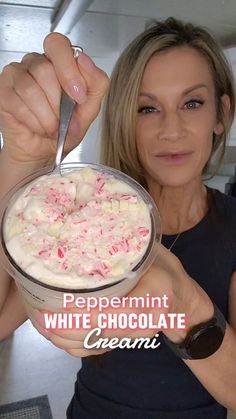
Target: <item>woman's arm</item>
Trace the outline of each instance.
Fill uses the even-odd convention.
[[[222,344],[218,350],[214,354],[207,358],[200,360],[184,360],[184,361],[198,379],[213,397],[220,403],[231,410],[236,411],[236,272],[233,273],[231,280],[231,285],[229,295],[229,320],[230,324],[227,324],[225,336]],[[204,304],[203,306],[199,300],[199,306],[198,310],[194,310],[196,318],[192,317],[191,322],[194,325],[199,323],[199,311],[204,317]],[[208,312],[206,312],[206,321],[209,317]],[[179,333],[176,330],[175,333]]]
[[[0,341],[6,338],[25,321],[28,317],[20,297],[16,286],[14,281],[10,277],[1,267],[0,270],[0,276],[1,280],[0,297],[1,301],[0,312]]]
[[[188,360],[184,361],[207,390],[218,402],[227,408],[236,411],[236,334],[230,325],[227,325],[225,336],[222,344],[216,353],[205,359],[201,360]]]
[[[7,272],[4,271],[2,267],[0,267],[0,285],[1,283],[0,290],[0,314],[1,312],[3,307],[6,301],[10,288],[11,279]]]
[[[158,245],[158,256],[156,261],[140,280],[135,288],[130,292],[129,296],[143,296],[147,294],[154,296],[166,294],[169,298],[169,306],[166,313],[186,313],[187,327],[189,330],[196,325],[211,319],[214,311],[212,302],[204,290],[199,286],[195,280],[188,276],[180,262],[175,256],[161,245]],[[183,360],[193,373],[212,396],[225,407],[236,411],[236,333],[234,329],[236,320],[233,316],[235,308],[236,280],[236,272],[233,276],[230,292],[230,321],[232,325],[227,325],[225,336],[220,347],[213,355],[201,360]],[[99,354],[100,349],[84,349],[84,339],[88,332],[87,330],[79,330],[71,331],[58,329],[47,331],[46,337],[58,347],[64,349],[73,356],[86,356]],[[110,330],[102,329],[102,337],[110,339],[114,337],[122,338],[127,337],[136,338],[144,335],[144,330],[114,329]],[[187,330],[167,329],[163,331],[172,342],[179,342],[184,340]],[[42,313],[38,313],[38,317],[35,321],[35,327],[45,327]],[[149,308],[147,313],[153,313],[154,321],[164,309]],[[146,329],[144,337],[153,337],[154,333],[152,329]],[[122,313],[130,314],[134,309],[122,308]],[[93,327],[97,327],[96,312],[92,318]],[[134,310],[136,314],[143,312],[142,308]],[[75,312],[82,312],[82,310],[70,308]],[[111,307],[108,312],[113,312]],[[113,311],[117,313],[117,309]]]
[[[8,336],[27,319],[27,315],[19,295],[14,281],[4,269],[0,265],[0,341],[4,339]],[[0,200],[2,200],[3,196],[21,179],[27,175],[32,171],[31,165],[12,165],[6,156],[4,151],[0,151],[0,179],[4,179],[4,182],[1,182],[0,193]]]

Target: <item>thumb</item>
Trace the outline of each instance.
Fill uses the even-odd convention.
[[[103,70],[96,66],[92,59],[88,55],[84,53],[80,53],[77,59],[77,62],[79,70],[86,83],[87,87],[87,95],[95,97],[99,97],[102,98],[105,94],[109,85],[109,78],[107,74]]]

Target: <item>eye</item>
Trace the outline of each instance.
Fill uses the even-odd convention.
[[[200,107],[203,103],[203,101],[202,101],[198,99],[198,100],[193,99],[189,101],[184,105],[185,108],[190,109],[196,109]]]
[[[157,109],[151,106],[143,106],[138,108],[138,113],[143,113],[147,114],[148,113],[152,113],[157,112]]]

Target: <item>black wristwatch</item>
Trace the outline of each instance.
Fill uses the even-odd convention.
[[[188,333],[183,342],[179,343],[175,343],[173,342],[163,334],[163,338],[166,343],[172,350],[175,354],[184,359],[190,359],[194,360],[199,359],[203,359],[208,357],[217,351],[221,345],[224,338],[226,327],[226,321],[223,315],[216,305],[213,302],[214,308],[214,313],[213,318],[206,322],[197,325],[192,328]]]

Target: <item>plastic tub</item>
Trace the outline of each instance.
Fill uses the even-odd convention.
[[[9,210],[14,204],[17,199],[32,182],[43,175],[51,175],[51,169],[45,168],[38,171],[26,178],[18,184],[2,199],[0,215],[1,225],[1,256],[2,264],[6,271],[14,278],[17,285],[26,305],[29,313],[32,308],[42,309],[52,311],[60,311],[63,306],[63,293],[73,293],[75,297],[81,296],[85,297],[94,296],[98,297],[103,296],[111,297],[115,296],[120,297],[127,295],[134,287],[137,283],[139,279],[151,265],[156,257],[155,244],[160,242],[161,238],[161,226],[159,214],[156,205],[151,197],[144,188],[131,178],[119,171],[102,165],[86,163],[66,163],[61,165],[61,173],[62,175],[89,167],[98,172],[106,173],[118,180],[128,184],[143,201],[146,204],[149,211],[151,231],[150,238],[144,253],[141,258],[122,278],[113,278],[108,283],[93,287],[63,284],[57,285],[44,282],[32,276],[23,270],[16,262],[7,249],[5,241],[5,225]]]

